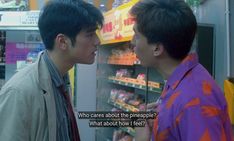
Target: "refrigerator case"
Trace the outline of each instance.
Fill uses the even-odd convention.
[[[135,112],[144,111],[147,103],[155,102],[160,95],[162,90],[163,84],[163,80],[161,76],[153,69],[149,68],[145,68],[141,66],[132,49],[129,41],[125,42],[111,44],[107,44],[99,47],[98,61],[97,68],[97,99],[96,101],[97,111],[122,112]],[[96,129],[96,141],[101,141],[112,140],[115,138],[129,138],[129,140],[133,140],[135,133],[134,129],[130,127],[121,127],[117,128],[111,127],[101,127]],[[148,88],[146,88],[146,83],[148,79]]]

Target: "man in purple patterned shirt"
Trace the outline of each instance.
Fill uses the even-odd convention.
[[[195,53],[189,54],[195,35],[197,27],[196,19],[188,5],[182,0],[140,0],[130,11],[136,22],[134,26],[135,35],[132,41],[135,46],[135,51],[143,66],[155,68],[167,81],[157,107],[159,113],[152,127],[149,121],[145,128],[136,128],[136,141],[148,141],[152,138],[156,141],[231,141],[231,126],[229,117],[227,111],[227,105],[223,93],[207,71],[198,61],[197,55]]]

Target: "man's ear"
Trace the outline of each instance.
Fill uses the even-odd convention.
[[[59,34],[56,36],[55,43],[59,49],[66,50],[68,46],[68,38],[63,34]]]
[[[153,55],[155,56],[159,56],[163,53],[164,49],[163,45],[161,43],[157,43],[153,45]]]

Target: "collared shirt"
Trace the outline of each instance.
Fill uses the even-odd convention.
[[[175,70],[169,78],[162,93],[161,98],[161,103],[159,106],[159,113],[154,123],[153,136],[154,141],[231,141],[231,126],[229,118],[227,111],[227,106],[225,98],[223,93],[210,75],[207,71],[202,65],[198,63],[198,59],[197,54],[194,53],[187,56],[182,62]]]
[[[70,122],[68,116],[67,106],[66,105],[66,101],[63,95],[61,94],[60,87],[63,86],[65,87],[68,92],[68,89],[66,84],[70,81],[68,75],[65,75],[63,78],[56,67],[52,61],[49,57],[47,51],[45,51],[43,55],[43,59],[44,58],[51,76],[52,81],[52,85],[55,99],[57,120],[56,125],[57,125],[56,134],[57,141],[71,141],[70,137],[71,131],[71,125],[69,124]]]

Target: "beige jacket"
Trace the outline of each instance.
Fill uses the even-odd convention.
[[[51,79],[45,61],[40,54],[38,61],[37,62],[27,67],[14,75],[4,86],[0,92],[0,141],[56,141],[56,111]]]

